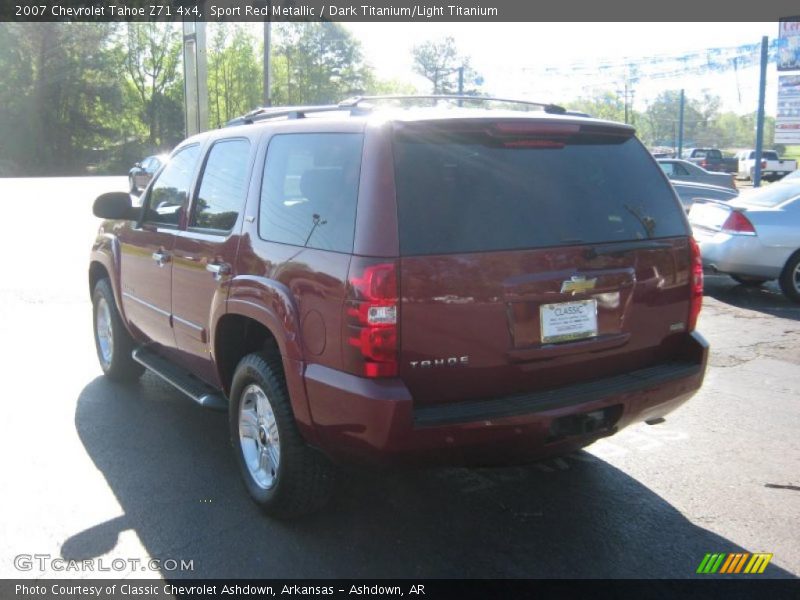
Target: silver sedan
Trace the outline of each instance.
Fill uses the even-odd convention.
[[[729,201],[735,199],[738,195],[738,190],[724,187],[705,184],[677,181],[670,181],[686,211],[697,199],[706,199],[724,201]]]
[[[699,200],[692,205],[688,216],[701,251],[704,266],[708,267],[718,272],[730,274],[734,279],[745,285],[759,285],[768,280],[777,279],[784,294],[793,301],[800,303],[800,180],[748,191],[730,202]]]
[[[689,161],[678,159],[664,158],[660,158],[656,160],[669,179],[693,183],[707,184],[724,187],[735,190],[736,187],[733,175],[729,173],[711,172]]]

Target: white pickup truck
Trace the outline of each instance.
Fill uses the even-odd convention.
[[[761,160],[761,173],[762,179],[769,181],[775,181],[792,172],[797,169],[797,162],[792,159],[780,159],[775,151],[767,150],[763,150]],[[741,151],[735,154],[739,164],[737,177],[741,179],[753,179],[755,170],[755,150],[750,149]]]

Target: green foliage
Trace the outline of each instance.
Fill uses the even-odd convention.
[[[263,77],[262,67],[263,63],[262,52],[258,42],[241,24],[229,25],[218,26],[211,40],[208,50],[208,78],[210,127],[219,127],[229,120],[247,112],[260,105],[262,97]]]
[[[597,118],[620,122],[624,122],[625,109],[623,101],[618,95],[608,91],[606,91],[589,98],[580,98],[574,102],[567,103],[566,107],[572,110],[586,113]]]
[[[274,25],[275,38],[272,61],[272,101],[274,105],[332,104],[352,95],[363,94],[371,80],[371,69],[364,63],[360,42],[340,23],[302,23],[293,22]]]
[[[413,65],[414,71],[429,80],[433,87],[432,94],[456,94],[459,90],[459,71],[463,68],[463,93],[473,95],[479,93],[474,83],[478,78],[478,74],[470,67],[470,58],[459,54],[454,38],[449,37],[439,40],[430,40],[416,46],[412,49]]]
[[[104,23],[1,23],[0,28],[0,67],[4,75],[4,84],[0,90],[0,134],[4,143],[0,147],[0,158],[14,161],[23,173],[69,173],[79,164],[92,162],[97,145],[110,131],[108,119],[96,106],[112,104],[119,99],[118,88],[112,75],[113,59],[104,51],[116,25]]]
[[[181,37],[173,24],[148,22],[150,23],[126,23],[126,43],[125,62],[128,83],[132,86],[139,100],[138,107],[141,120],[147,125],[148,135],[147,142],[153,146],[160,146],[167,141],[182,137],[178,133],[183,131],[182,119],[176,123],[174,119],[176,104],[182,105],[182,86],[177,85],[181,52]]]

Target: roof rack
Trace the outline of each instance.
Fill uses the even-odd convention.
[[[339,111],[348,110],[348,108],[337,105],[317,105],[315,106],[299,106],[277,107],[259,107],[249,112],[242,116],[232,119],[225,123],[225,127],[246,124],[251,124],[257,121],[268,119],[284,117],[290,119],[296,119],[305,118],[306,113],[313,113]]]
[[[357,96],[347,99],[339,103],[339,106],[343,108],[354,108],[358,107],[360,103],[369,101],[398,100],[450,100],[469,101],[473,102],[480,101],[486,101],[525,105],[543,108],[545,112],[552,114],[564,114],[568,111],[565,108],[555,104],[487,96],[443,94],[441,95],[389,95]]]
[[[338,104],[327,105],[275,107],[259,107],[239,117],[232,119],[225,123],[225,127],[248,124],[267,119],[280,118],[296,119],[305,118],[306,114],[327,112],[348,111],[352,114],[369,112],[373,107],[360,105],[372,101],[401,100],[452,100],[478,102],[498,102],[528,106],[536,106],[551,114],[575,114],[558,105],[547,103],[484,96],[462,95],[389,95],[355,96],[342,101]]]

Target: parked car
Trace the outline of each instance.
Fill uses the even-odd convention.
[[[784,294],[795,302],[800,302],[800,180],[748,191],[735,200],[727,203],[700,201],[694,204],[689,213],[689,218],[701,250],[704,265],[718,272],[730,274],[736,281],[746,285],[760,285],[769,280],[777,279]]]
[[[162,154],[147,157],[140,162],[137,162],[132,169],[130,169],[128,178],[129,182],[129,189],[131,193],[137,193],[146,187],[155,174],[168,159],[168,155]]]
[[[763,150],[761,160],[761,175],[764,180],[769,181],[774,181],[779,179],[797,169],[797,162],[792,159],[781,159],[775,151],[767,150]],[[755,150],[744,150],[737,153],[738,167],[738,177],[751,180],[753,179],[755,171]]]
[[[89,285],[94,307],[94,334],[100,366],[109,379],[133,380],[148,368],[203,405],[227,410],[235,459],[250,496],[270,515],[288,517],[320,508],[328,497],[336,463],[506,465],[572,451],[639,421],[655,423],[690,398],[703,382],[708,346],[695,329],[702,301],[702,265],[688,223],[672,188],[628,125],[563,114],[563,109],[549,105],[541,112],[410,108],[400,111],[369,109],[363,98],[330,107],[268,109],[243,117],[240,125],[204,132],[181,143],[143,194],[141,210],[132,208],[129,194],[106,193],[95,200],[94,215],[105,218],[91,253]]]
[[[777,183],[795,183],[800,181],[800,169],[798,169],[781,178]]]
[[[693,183],[698,183],[714,185],[731,189],[736,190],[735,180],[732,174],[716,172],[711,172],[689,161],[678,159],[658,158],[657,162],[669,179]]]
[[[739,164],[736,158],[725,158],[721,150],[714,148],[688,148],[682,152],[681,158],[693,163],[709,171],[732,173],[736,173],[738,169]]]
[[[735,199],[739,194],[738,190],[724,187],[698,183],[679,181],[671,181],[672,185],[686,211],[697,199],[711,199],[723,201],[729,201]]]

